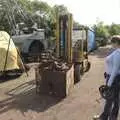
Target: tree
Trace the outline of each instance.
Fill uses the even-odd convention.
[[[42,28],[46,30],[46,36],[55,36],[54,32],[55,28],[56,20],[56,16],[61,14],[65,14],[69,13],[68,8],[63,5],[56,5],[53,7],[49,6],[46,2],[44,2],[37,0],[32,1],[30,0],[0,0],[0,5],[1,9],[0,10],[0,16],[4,16],[2,17],[0,17],[0,29],[8,32],[12,31],[13,27],[15,28],[16,26],[16,24],[23,23],[25,23],[26,27],[30,27],[35,23],[33,22],[37,23],[38,27],[38,28]],[[9,21],[8,20],[9,17],[7,16],[10,16],[11,20]],[[11,28],[10,26],[12,26],[12,30]],[[10,24],[8,23],[10,22]],[[4,7],[1,7],[2,6]]]
[[[0,7],[1,5],[0,13],[3,14],[3,17],[0,18],[0,29],[4,30],[10,33],[11,30],[12,32],[14,28],[15,29],[17,23],[19,23],[25,21],[25,19],[26,19],[30,18],[28,17],[26,12],[24,11],[26,11],[26,7],[24,6],[28,6],[29,1],[27,0],[3,0],[5,1],[1,0],[0,1]]]
[[[37,24],[38,22],[38,27],[41,28],[45,28],[47,25],[47,21],[49,20],[51,8],[47,3],[35,0],[35,2],[34,0],[31,4],[32,10],[32,17]]]
[[[96,33],[97,38],[98,37],[102,37],[107,38],[109,36],[109,32],[107,26],[105,26],[103,22],[99,22],[99,23],[96,24],[98,25],[94,25],[94,29]]]
[[[62,15],[70,13],[69,12],[67,8],[68,7],[66,7],[63,5],[56,5],[53,7],[54,15]]]
[[[120,34],[120,24],[116,24],[112,23],[112,24],[109,28],[109,32],[111,36],[114,35]]]
[[[109,37],[110,36],[109,31],[109,26],[105,25],[104,24],[101,20],[100,22],[99,22],[95,25],[93,27],[96,34],[96,38],[99,39],[98,42],[99,45],[106,45]]]

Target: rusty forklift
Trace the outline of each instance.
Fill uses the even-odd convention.
[[[74,67],[75,83],[81,80],[81,75],[82,75],[90,69],[90,62],[88,60],[88,49],[87,45],[88,43],[87,32],[83,26],[80,30],[81,37],[79,39],[75,39],[74,35],[75,31],[79,31],[77,29],[73,28],[73,21],[72,14],[69,14],[67,15],[58,16],[57,20],[56,34],[56,51],[57,57],[61,58],[68,62],[69,63],[73,63],[74,65]],[[76,33],[78,34],[80,33]],[[80,35],[76,35],[78,36]]]
[[[45,57],[41,57],[41,61],[39,66],[40,67],[36,68],[36,92],[39,93],[45,94],[47,93],[61,97],[65,97],[70,94],[74,84],[80,81],[81,75],[82,74],[90,69],[90,64],[88,60],[87,47],[87,37],[85,40],[83,39],[78,40],[73,42],[72,39],[73,25],[73,21],[72,14],[68,14],[66,15],[59,15],[56,20],[56,47],[54,55],[54,57],[51,56],[53,55],[47,54],[47,55],[43,53],[43,56]],[[44,56],[46,55],[47,57]]]

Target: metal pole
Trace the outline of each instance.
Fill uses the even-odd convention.
[[[56,15],[56,55],[59,59],[60,53],[60,34],[59,36],[60,32],[60,27],[59,23],[60,19],[59,21],[60,17],[59,19],[58,15]]]
[[[73,25],[72,18],[72,14],[69,14],[68,17],[68,37],[67,42],[68,46],[67,44],[68,49],[67,47],[67,52],[68,56],[67,54],[68,59],[67,57],[68,60],[67,61],[71,63],[72,61],[72,33]]]

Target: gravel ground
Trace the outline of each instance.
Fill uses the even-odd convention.
[[[109,48],[100,48],[100,49],[91,54],[89,58],[92,64],[90,71],[84,75],[81,81],[77,84],[75,86],[70,96],[69,96],[65,99],[61,100],[53,97],[47,96],[36,95],[35,88],[35,75],[33,67],[29,72],[29,76],[28,78],[25,74],[18,78],[1,83],[0,84],[0,120],[92,120],[92,116],[95,114],[99,113],[102,109],[104,100],[100,100],[100,103],[96,101],[100,96],[99,97],[98,87],[102,84],[104,80],[103,76],[104,70],[104,58],[108,52]]]

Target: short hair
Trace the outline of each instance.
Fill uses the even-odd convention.
[[[111,43],[118,43],[116,44],[120,45],[120,35],[114,35],[113,37],[112,35]]]

